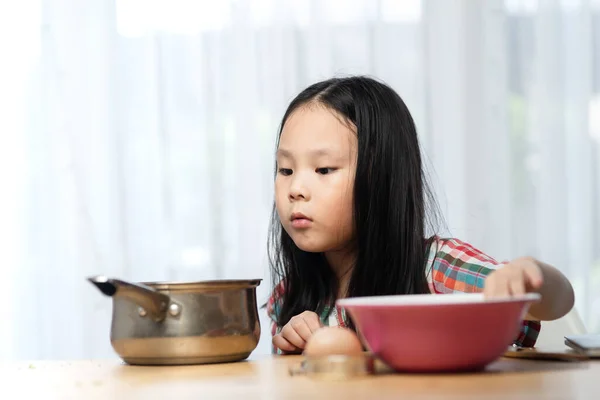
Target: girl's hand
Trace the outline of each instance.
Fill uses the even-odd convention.
[[[300,353],[304,348],[308,340],[313,333],[322,326],[319,318],[317,314],[311,311],[304,311],[304,312],[291,318],[289,322],[283,327],[280,333],[273,336],[272,342],[274,346],[280,349],[285,353]]]
[[[542,271],[538,263],[532,257],[522,257],[514,260],[502,267],[489,274],[485,280],[484,293],[484,297],[497,297],[519,295],[529,292],[537,292],[541,287],[543,283],[543,276]]]

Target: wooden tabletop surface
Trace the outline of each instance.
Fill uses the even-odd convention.
[[[187,366],[153,367],[129,366],[114,360],[14,362],[0,364],[3,399],[39,398],[50,399],[189,399],[217,399],[228,398],[251,399],[318,399],[339,400],[343,398],[356,399],[504,399],[600,399],[600,361],[567,362],[511,359],[503,358],[488,366],[486,370],[478,373],[448,374],[399,374],[385,373],[343,381],[322,381],[299,375],[290,376],[289,369],[299,365],[302,360],[301,356],[257,356],[248,361],[226,364]]]

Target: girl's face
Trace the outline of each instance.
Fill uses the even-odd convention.
[[[278,170],[275,182],[275,198],[277,211],[284,228],[298,247],[306,252],[326,252],[347,249],[354,237],[353,212],[353,192],[357,153],[357,138],[352,126],[347,123],[333,111],[319,104],[311,104],[295,110],[286,121],[281,134],[277,157],[277,166]]]

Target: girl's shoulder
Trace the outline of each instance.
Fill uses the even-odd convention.
[[[471,244],[456,238],[444,238],[435,236],[431,241],[425,268],[428,285],[432,293],[478,292],[483,290],[485,277],[507,262],[500,262]]]

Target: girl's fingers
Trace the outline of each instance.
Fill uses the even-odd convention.
[[[520,273],[512,278],[511,280],[507,282],[508,295],[516,296],[517,295],[521,295],[525,293],[525,278],[523,273]]]
[[[316,313],[312,312],[304,312],[306,313],[301,314],[302,317],[308,327],[311,331],[311,333],[313,333],[318,329],[322,327],[322,325],[320,319]]]
[[[299,315],[299,316],[292,318],[288,325],[290,325],[293,329],[304,342],[308,341],[311,336],[313,332],[306,321],[303,317]]]
[[[298,348],[303,349],[305,345],[305,342],[300,335],[296,332],[292,326],[288,323],[289,324],[285,325],[281,332],[282,337],[292,344]]]
[[[539,289],[543,282],[543,276],[540,268],[534,265],[524,269],[524,274],[528,285],[535,289]]]
[[[501,294],[500,286],[503,279],[500,278],[494,273],[487,278],[485,282],[484,293],[484,297],[491,298],[500,296]]]
[[[524,262],[521,260],[495,271],[486,278],[484,293],[485,297],[497,297],[521,295],[529,291],[539,289],[543,282],[543,276],[540,268],[533,262]]]
[[[273,336],[272,342],[274,346],[285,352],[291,353],[292,352],[296,352],[299,350],[294,345],[284,338],[281,334],[276,334],[278,335]]]

